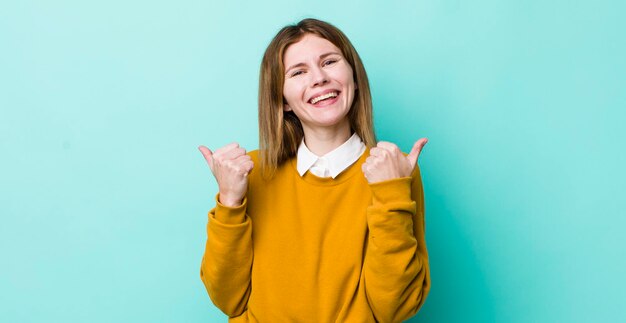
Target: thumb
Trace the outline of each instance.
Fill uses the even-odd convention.
[[[198,148],[203,155],[208,164],[212,171],[213,167],[213,155],[212,151],[208,148],[202,145],[198,147]]]
[[[428,142],[428,138],[422,138],[415,142],[415,143],[411,151],[407,157],[411,164],[413,168],[417,162],[420,153],[425,144]]]

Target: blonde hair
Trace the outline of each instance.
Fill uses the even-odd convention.
[[[353,69],[353,77],[357,87],[353,103],[348,116],[351,127],[368,147],[375,147],[376,141],[373,124],[372,103],[368,79],[361,59],[349,40],[339,29],[329,23],[310,18],[301,21],[296,24],[283,27],[272,40],[265,51],[260,68],[258,107],[259,111],[259,150],[261,171],[264,176],[271,177],[280,165],[296,155],[298,147],[304,135],[303,128],[293,111],[283,111],[283,92],[285,67],[283,63],[283,57],[287,48],[300,40],[307,34],[314,34],[329,41],[339,48],[344,57]]]

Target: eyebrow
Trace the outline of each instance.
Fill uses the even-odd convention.
[[[285,73],[289,72],[290,70],[294,68],[299,67],[306,65],[305,63],[301,62],[302,63],[298,63],[291,66],[285,70]],[[339,55],[339,53],[337,52],[330,52],[323,54],[319,56],[319,59],[322,59],[328,56],[335,54]]]

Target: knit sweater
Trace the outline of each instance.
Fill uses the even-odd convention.
[[[257,166],[250,172],[247,196],[239,207],[228,207],[221,204],[216,195],[216,205],[209,213],[206,247],[201,266],[201,278],[213,303],[229,317],[229,322],[400,322],[413,316],[423,304],[430,288],[430,276],[425,238],[423,189],[418,165],[411,176],[369,184],[362,173],[361,167],[369,153],[368,149],[355,163],[335,178],[320,178],[308,172],[301,177],[297,172],[295,158],[282,164],[271,179],[263,179]],[[258,151],[251,151],[249,155],[258,166]]]

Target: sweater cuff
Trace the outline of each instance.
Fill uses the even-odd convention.
[[[411,202],[411,187],[412,177],[403,177],[401,178],[397,178],[375,183],[369,184],[371,189],[373,199],[372,204],[373,206],[392,203],[403,202]]]
[[[219,193],[215,196],[216,202],[216,206],[213,217],[218,221],[225,224],[242,224],[245,220],[247,205],[247,197],[244,198],[241,205],[233,207],[227,206],[219,202]]]

